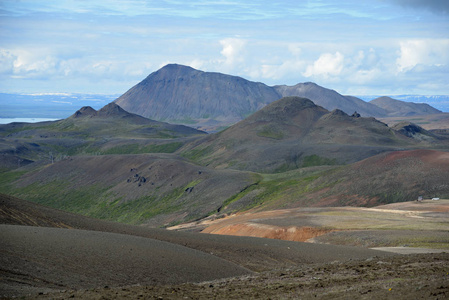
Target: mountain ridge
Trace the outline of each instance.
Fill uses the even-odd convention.
[[[406,102],[394,99],[390,97],[384,96],[372,100],[369,102],[383,109],[388,113],[388,117],[407,116],[434,114],[443,113],[441,111],[429,105],[430,104],[420,103]]]
[[[334,164],[345,164],[354,162],[382,152],[398,150],[403,148],[426,147],[447,143],[447,139],[436,135],[425,130],[418,126],[394,129],[372,117],[367,118],[361,117],[357,114],[349,115],[338,109],[331,111],[317,105],[308,99],[297,97],[285,97],[268,105],[247,118],[218,133],[212,134],[186,145],[179,150],[181,154],[190,159],[196,159],[198,163],[219,168],[229,168],[261,172],[279,172],[304,166]]]
[[[294,96],[308,98],[317,104],[329,110],[339,109],[350,115],[356,112],[365,117],[388,117],[399,113],[380,105],[376,105],[377,101],[366,102],[359,98],[352,96],[344,96],[333,90],[323,87],[311,82],[301,83],[292,86],[282,85],[269,86],[263,83],[250,81],[241,77],[215,72],[208,72],[197,70],[191,67],[175,64],[168,64],[149,75],[113,102],[119,105],[129,112],[138,114],[148,118],[178,124],[182,124],[209,131],[215,131],[236,123],[267,105],[283,97]],[[409,107],[406,111],[410,111],[410,105],[403,101],[396,100],[396,104],[400,107]]]

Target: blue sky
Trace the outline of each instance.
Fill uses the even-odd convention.
[[[190,1],[170,0],[115,0],[107,1],[85,0],[0,0],[0,92],[45,93],[57,92],[121,94],[167,63],[185,64],[201,70],[221,72],[272,85],[281,84],[293,85],[300,82],[311,81],[344,94],[359,95],[432,94],[449,95],[449,0],[388,0],[286,1],[194,0]]]

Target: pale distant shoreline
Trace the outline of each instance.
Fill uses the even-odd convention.
[[[0,118],[0,124],[7,124],[15,122],[35,123],[39,122],[50,121],[55,121],[60,119],[50,118]]]

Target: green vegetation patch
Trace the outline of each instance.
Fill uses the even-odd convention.
[[[18,171],[12,170],[14,171],[1,172],[0,175],[0,193],[7,194],[11,194],[14,190],[12,183],[20,178],[20,177],[26,173],[26,171]]]
[[[158,215],[171,213],[175,212],[181,208],[181,205],[174,203],[173,200],[178,198],[183,192],[182,188],[178,188],[161,198],[150,195],[133,200],[123,201],[119,198],[114,199],[112,202],[106,201],[101,202],[91,208],[87,213],[87,215],[93,217],[101,219],[111,220],[124,223],[133,224],[141,224],[150,218]]]
[[[265,125],[261,130],[257,132],[257,135],[261,137],[264,137],[279,140],[283,139],[285,135],[281,130],[273,126],[269,125]]]
[[[181,152],[181,156],[193,161],[196,162],[200,160],[213,152],[213,150],[212,146],[206,146],[208,147],[201,148],[197,148],[183,152],[182,154]]]
[[[323,165],[335,165],[337,164],[337,160],[324,157],[321,157],[317,155],[313,154],[314,155],[306,156],[305,156],[302,163],[302,167],[322,166]]]
[[[182,147],[183,143],[181,142],[172,142],[174,143],[170,143],[153,145],[146,146],[145,149],[148,153],[173,153],[181,147]]]
[[[141,224],[154,216],[168,214],[178,211],[186,205],[181,198],[186,194],[186,189],[192,188],[202,182],[201,180],[195,180],[181,187],[176,188],[167,193],[161,194],[146,195],[137,199],[124,201],[119,195],[111,191],[112,186],[96,184],[80,187],[74,186],[70,180],[61,180],[57,179],[46,183],[36,182],[24,187],[15,187],[14,182],[22,176],[25,172],[10,172],[0,173],[0,193],[9,194],[32,202],[62,210],[87,216],[102,219],[132,224]]]
[[[198,120],[193,119],[190,117],[186,117],[182,119],[172,119],[168,120],[169,123],[176,124],[188,124],[193,125],[198,123]],[[159,120],[162,121],[164,120]]]
[[[46,183],[41,183],[37,182],[24,187],[19,188],[13,187],[11,177],[6,189],[2,187],[1,192],[13,195],[23,199],[47,206],[75,213],[86,214],[95,203],[97,198],[109,188],[98,185],[92,185],[77,189],[71,188],[69,180],[56,180]]]
[[[170,192],[159,197],[152,195],[148,195],[134,200],[122,201],[122,199],[118,198],[111,201],[103,201],[94,206],[88,211],[87,215],[97,218],[110,220],[132,224],[141,224],[149,219],[158,215],[170,214],[180,210],[184,205],[178,200],[184,195],[187,188],[192,188],[201,182],[201,180],[196,180],[191,182],[184,187],[175,188]],[[108,196],[104,198],[112,198],[114,197]]]
[[[270,209],[285,207],[293,203],[297,203],[302,201],[306,193],[313,192],[324,188],[327,184],[319,185],[315,182],[329,170],[327,167],[325,170],[317,169],[304,170],[304,169],[290,171],[282,173],[270,174],[258,174],[259,178],[256,183],[251,185],[224,201],[223,207],[240,200],[245,196],[254,191],[252,198],[242,210],[248,210],[253,208]]]
[[[179,149],[183,144],[182,142],[172,142],[174,143],[154,144],[150,145],[130,144],[121,145],[114,147],[108,149],[102,152],[102,154],[132,154],[155,153],[172,153]]]

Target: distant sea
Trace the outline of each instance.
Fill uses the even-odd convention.
[[[107,95],[101,94],[80,94],[58,93],[21,94],[18,93],[0,93],[0,124],[15,122],[38,122],[52,120],[64,119],[70,116],[84,106],[89,106],[97,110],[100,109],[120,96],[116,94]]]
[[[7,124],[15,122],[35,123],[39,122],[50,121],[55,121],[60,119],[41,118],[0,118],[0,124]]]

